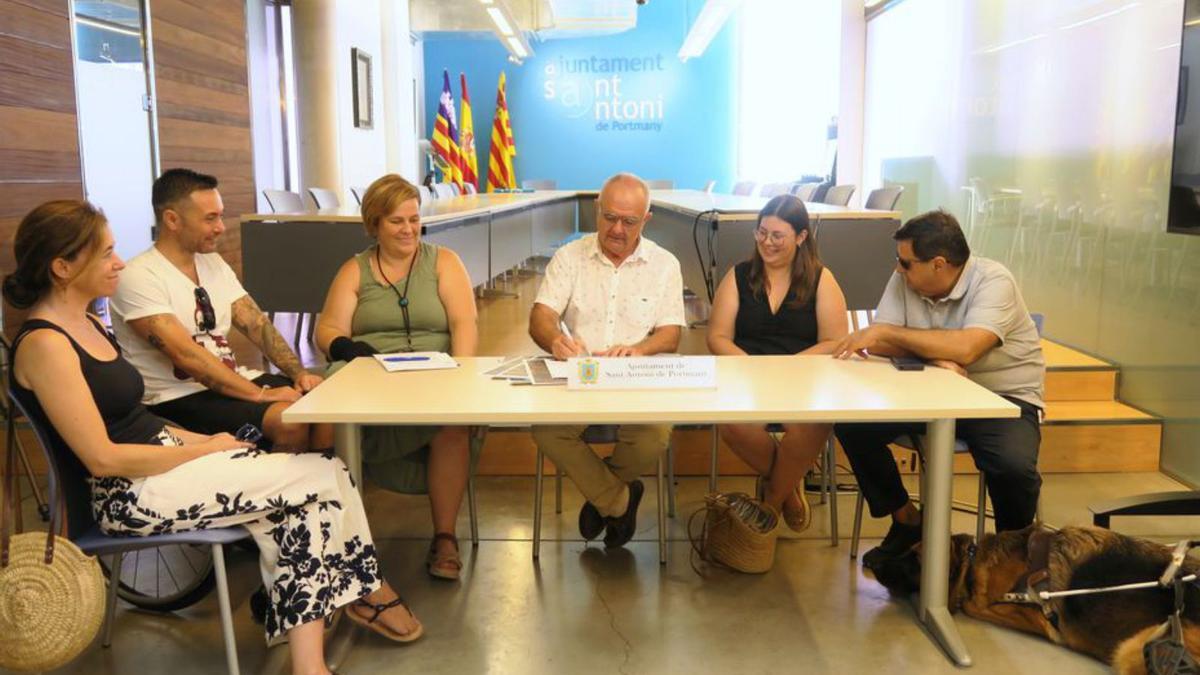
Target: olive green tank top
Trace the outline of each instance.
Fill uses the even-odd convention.
[[[436,268],[439,246],[421,241],[407,290],[410,339],[406,335],[404,318],[397,294],[405,291],[405,278],[390,279],[396,290],[378,282],[371,270],[370,260],[375,256],[375,245],[356,255],[360,273],[358,300],[351,326],[353,339],[368,343],[382,353],[402,351],[432,351],[449,352],[451,344],[448,319],[439,295]]]

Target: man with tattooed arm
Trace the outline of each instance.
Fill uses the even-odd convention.
[[[113,322],[117,339],[146,382],[144,402],[152,412],[194,432],[210,434],[222,432],[235,433],[245,424],[252,424],[262,431],[275,449],[296,451],[332,447],[332,428],[328,425],[284,424],[281,412],[322,381],[322,377],[308,373],[280,333],[244,289],[229,266],[216,251],[218,239],[225,230],[222,201],[216,178],[178,167],[164,172],[153,184],[152,199],[157,227],[156,243],[128,262],[112,300]],[[284,375],[268,374],[238,364],[227,340],[231,326],[244,334]]]

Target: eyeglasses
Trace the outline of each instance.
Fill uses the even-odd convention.
[[[896,259],[901,268],[906,271],[910,270],[913,264],[918,263],[929,262],[925,259],[913,259],[909,260],[897,255]]]
[[[783,243],[787,237],[787,233],[778,231],[769,231],[761,227],[756,227],[753,232],[755,239],[759,242],[764,242],[768,240],[773,244],[777,245]]]
[[[607,212],[602,212],[601,216],[610,226],[620,222],[626,227],[634,227],[642,223],[645,217],[627,216],[622,217],[615,213]]]
[[[215,312],[209,296],[203,287],[197,286],[194,292],[196,304],[196,308],[195,312],[197,329],[203,332],[209,332],[215,329],[217,324],[216,319]]]

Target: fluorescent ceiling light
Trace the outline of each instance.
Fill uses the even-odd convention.
[[[117,25],[109,22],[91,19],[87,17],[76,15],[76,22],[91,27],[116,33],[123,34],[135,37],[141,37],[141,32],[137,30]]]
[[[520,39],[516,36],[511,36],[506,39],[511,51],[519,58],[526,58],[529,54],[526,48]]]
[[[503,36],[507,37],[513,35],[513,30],[503,10],[498,7],[487,7],[487,11]]]
[[[691,27],[678,53],[680,60],[685,62],[689,59],[701,56],[732,13],[741,4],[741,0],[707,0],[704,6]]]
[[[493,2],[493,0],[480,0],[481,3],[485,5],[491,5]]]

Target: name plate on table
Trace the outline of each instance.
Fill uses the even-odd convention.
[[[568,389],[577,390],[602,389],[606,390],[716,388],[716,362],[714,356],[669,356],[662,357],[605,358],[601,357],[570,358],[567,363],[569,369],[567,383]]]

